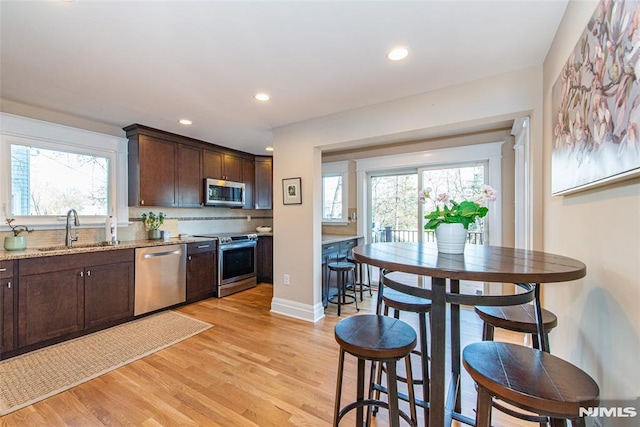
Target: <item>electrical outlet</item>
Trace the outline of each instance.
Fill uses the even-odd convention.
[[[288,286],[289,284],[290,286],[290,275],[288,274],[284,274],[283,281],[284,285]]]

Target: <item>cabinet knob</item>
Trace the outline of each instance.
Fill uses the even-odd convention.
[[[140,205],[144,205],[144,200],[140,200]]]
[[[192,260],[192,256],[189,256],[187,257],[190,262]]]
[[[84,277],[84,272],[82,271],[80,271],[79,275],[81,276],[79,277]]]
[[[12,284],[13,283],[9,282],[7,284],[8,289],[11,289],[12,288]]]
[[[87,272],[87,276],[91,276],[91,272],[89,269]]]

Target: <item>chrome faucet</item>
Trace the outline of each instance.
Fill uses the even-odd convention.
[[[76,231],[75,237],[71,237],[71,227],[70,220],[72,213],[74,218],[74,225],[79,226],[80,224],[78,219],[78,215],[76,210],[72,208],[67,212],[66,219],[66,230],[65,243],[68,248],[71,248],[74,241],[78,241],[78,232]]]

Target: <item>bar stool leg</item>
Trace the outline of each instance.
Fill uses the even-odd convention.
[[[374,373],[374,366],[376,373],[376,380],[375,384],[381,385],[383,368],[383,362],[376,362],[372,363],[371,370],[371,379],[373,379]],[[380,390],[376,389],[373,398],[376,400],[380,400]],[[384,310],[384,316],[388,316],[389,311],[389,307],[385,305]],[[374,417],[378,411],[377,405],[373,410]],[[373,391],[371,384],[373,384],[373,380],[370,383],[370,396]]]
[[[334,427],[338,427],[338,420],[340,409],[342,384],[345,356],[345,351],[341,348],[339,358],[339,364],[336,384],[336,393],[334,413],[334,421],[333,423]]]
[[[476,414],[475,427],[491,427],[492,396],[482,387],[478,387],[477,403],[476,408]]]
[[[354,303],[356,308],[356,311],[359,311],[358,303],[357,298],[357,294],[355,278],[355,266],[353,270],[351,270],[352,274],[352,278],[354,279],[353,292]],[[346,304],[346,294],[348,278],[348,272],[344,272],[343,289],[343,297]]]
[[[429,402],[429,383],[430,379],[428,363],[428,357],[426,315],[425,313],[419,313],[420,345],[422,377],[422,395],[424,403]],[[424,409],[424,416],[425,420],[429,420],[429,412],[427,406]]]
[[[360,291],[360,300],[362,303],[363,299],[363,289],[364,285],[363,276],[363,267],[362,263],[358,263],[358,276]],[[355,274],[355,268],[354,270],[354,276]],[[355,280],[354,278],[354,282],[355,284]]]
[[[388,396],[397,396],[397,380],[396,365],[395,361],[390,363],[386,363]],[[389,407],[389,422],[391,427],[399,427],[399,410],[398,399],[389,397],[388,401]]]
[[[374,377],[377,371],[377,365],[382,362],[371,361],[370,370],[369,382],[368,399],[373,401],[374,397],[374,389],[372,386],[374,383]],[[367,405],[366,421],[366,426],[371,426],[372,416],[372,412],[375,410],[377,411],[377,406],[373,406],[376,409],[372,409],[372,405]],[[378,397],[379,400],[379,393],[377,393]]]
[[[364,399],[364,381],[365,363],[365,359],[358,358],[357,367],[357,392],[356,401],[361,403]],[[361,406],[356,408],[356,422],[358,426],[362,426],[364,421],[363,418],[364,412],[364,408]]]
[[[415,393],[413,381],[413,375],[411,361],[411,352],[405,358],[405,368],[407,379],[408,394],[410,409],[410,414],[411,420],[414,426],[418,426],[417,415],[415,400]]]
[[[484,322],[483,327],[483,332],[482,337],[483,341],[493,341],[494,339],[494,327],[488,323]]]
[[[343,295],[343,284],[342,286],[343,278],[342,273],[338,271],[337,273],[336,271],[337,279],[337,286],[338,290],[337,301],[338,301],[337,308],[337,315],[340,316],[341,314],[341,306],[344,301],[343,300],[344,296]]]

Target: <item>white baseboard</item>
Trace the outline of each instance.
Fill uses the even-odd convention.
[[[318,303],[313,306],[308,304],[304,304],[294,301],[273,297],[271,305],[271,312],[294,318],[303,320],[315,323],[324,317],[324,308],[322,303]]]

